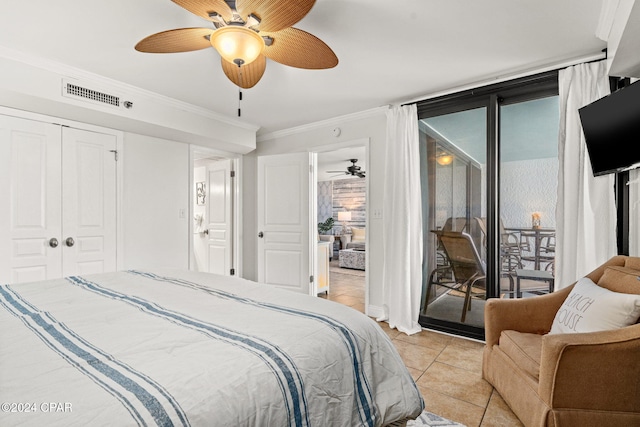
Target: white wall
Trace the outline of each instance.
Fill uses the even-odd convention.
[[[322,124],[311,125],[307,128],[300,128],[285,134],[270,136],[266,139],[259,138],[256,151],[244,156],[244,245],[243,257],[244,261],[244,278],[257,280],[257,257],[255,249],[257,244],[256,216],[257,156],[295,152],[305,152],[315,147],[320,147],[340,143],[347,145],[354,141],[369,137],[369,161],[367,165],[367,175],[370,191],[367,209],[370,213],[375,209],[382,210],[383,203],[384,161],[386,138],[386,123],[385,108],[380,108],[366,113],[353,116],[347,116],[338,121],[328,121]],[[369,307],[382,307],[382,219],[375,219],[370,217],[367,235],[369,242]],[[342,129],[339,137],[334,137],[332,130],[338,126]]]
[[[124,268],[129,269],[174,268],[187,269],[189,254],[188,224],[189,216],[189,145],[183,143],[130,133],[124,135],[124,147],[121,159],[123,163],[123,230]],[[180,210],[184,210],[184,217],[180,217]]]

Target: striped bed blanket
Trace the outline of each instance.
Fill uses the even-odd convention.
[[[187,271],[127,271],[0,286],[0,425],[67,426],[153,426],[380,426],[419,416],[424,406],[422,397],[389,338],[373,320],[355,310],[327,300],[301,295],[242,279]]]

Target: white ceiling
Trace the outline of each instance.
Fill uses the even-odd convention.
[[[607,45],[595,36],[602,0],[429,0],[318,0],[310,13],[295,26],[320,38],[334,50],[340,61],[337,67],[327,70],[304,70],[287,67],[269,60],[263,78],[254,88],[244,91],[241,120],[260,127],[259,135],[391,104],[416,100],[457,87],[493,80],[597,54]],[[4,1],[0,15],[0,46],[61,63],[196,105],[230,117],[237,117],[238,90],[223,74],[217,52],[213,49],[174,54],[145,54],[134,51],[134,44],[148,35],[172,28],[210,26],[207,22],[167,0],[49,0]]]

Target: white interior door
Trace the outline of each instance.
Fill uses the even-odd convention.
[[[61,230],[61,145],[60,126],[7,116],[0,116],[0,196],[3,201],[0,205],[0,283],[15,283],[42,280],[61,276],[62,247],[60,242]]]
[[[316,270],[315,219],[311,198],[313,193],[315,153],[297,153],[258,157],[258,240],[258,278],[259,282],[307,294],[317,294],[312,276]]]
[[[229,159],[213,162],[207,169],[207,196],[206,200],[207,214],[205,218],[207,225],[208,271],[215,274],[230,275],[233,267],[233,223],[232,166],[232,161]]]
[[[115,158],[116,136],[65,127],[62,132],[62,201],[63,206],[62,225],[63,275],[90,274],[116,270],[116,162]]]

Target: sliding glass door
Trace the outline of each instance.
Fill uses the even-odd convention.
[[[500,217],[502,229],[500,238],[501,252],[501,271],[512,276],[516,288],[500,289],[500,295],[520,298],[549,292],[553,290],[555,267],[555,214],[557,197],[559,108],[557,95],[540,98],[501,104],[500,109]]]
[[[557,73],[552,72],[417,103],[421,143],[421,181],[423,200],[424,257],[420,323],[424,326],[481,339],[484,335],[484,306],[488,298],[520,298],[552,291],[555,260],[555,202],[557,191],[557,142],[559,115],[557,96]]]
[[[486,108],[481,107],[453,113],[434,116],[420,120],[420,129],[425,146],[426,156],[423,161],[422,170],[427,176],[428,190],[424,191],[426,214],[424,218],[426,227],[425,244],[425,271],[428,275],[422,305],[422,315],[438,321],[469,324],[482,327],[484,299],[472,302],[470,311],[465,306],[470,300],[455,281],[455,274],[450,258],[456,256],[454,247],[447,247],[441,232],[463,232],[469,235],[471,244],[478,252],[481,261],[485,254],[483,233],[478,221],[485,216],[486,176]],[[478,282],[476,292],[483,292],[484,283]],[[484,275],[481,264],[477,271]]]

